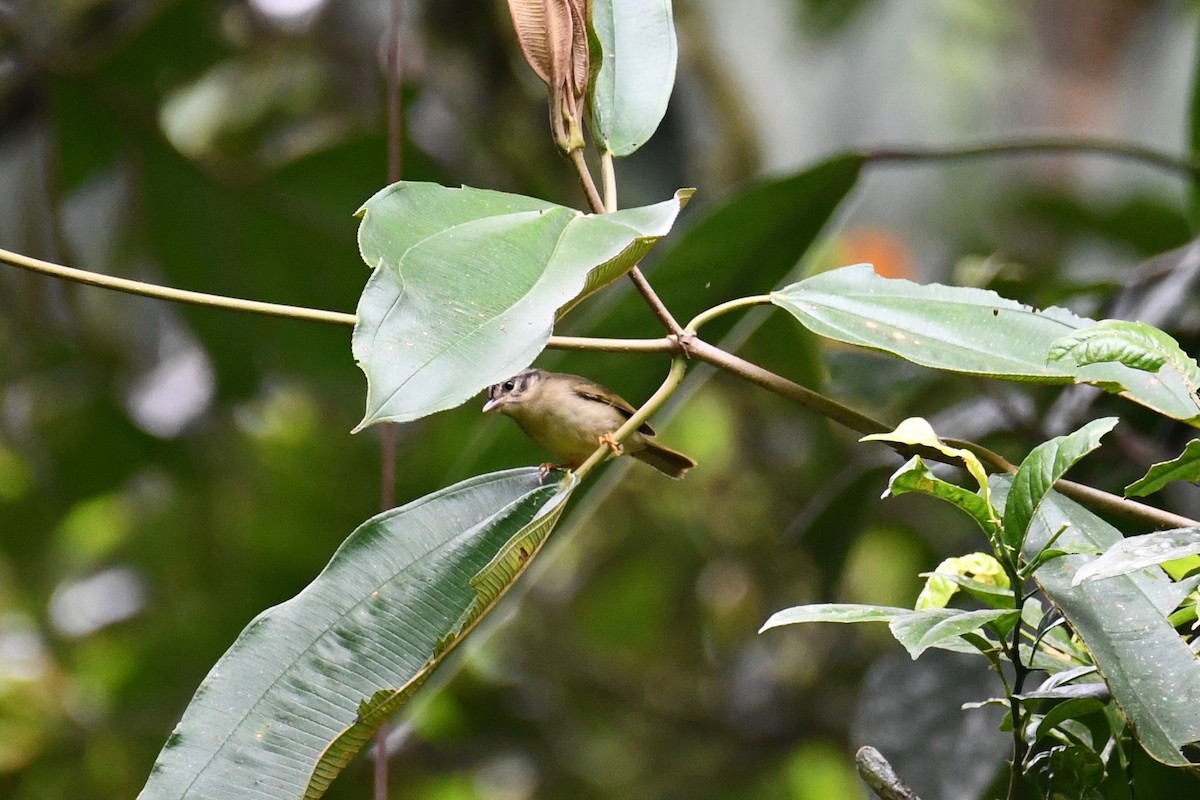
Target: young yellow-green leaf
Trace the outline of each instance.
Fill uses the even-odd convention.
[[[1120,540],[1101,555],[1088,563],[1077,571],[1072,581],[1073,588],[1087,580],[1097,580],[1115,577],[1185,557],[1200,554],[1200,528],[1182,528],[1129,537]]]
[[[971,516],[992,541],[998,533],[998,525],[997,514],[984,497],[978,493],[940,479],[931,472],[918,455],[914,457],[891,476],[885,497],[889,494],[895,496],[912,492],[917,492],[937,497],[950,503]]]
[[[558,312],[628,271],[671,227],[691,191],[681,191],[669,202],[602,215],[586,215],[573,209],[522,196],[470,188],[452,189],[429,183],[400,182],[381,191],[362,206],[359,241],[362,257],[374,270],[361,297],[352,342],[354,357],[368,380],[366,414],[357,429],[382,421],[407,421],[459,405],[489,385],[511,376],[532,362],[550,336]]]
[[[1181,480],[1192,482],[1200,481],[1200,439],[1193,439],[1186,446],[1184,450],[1179,456],[1172,460],[1153,464],[1143,477],[1126,487],[1124,493],[1126,497],[1144,496],[1158,491],[1171,482]]]
[[[500,575],[494,564],[515,539],[536,550],[529,536],[544,537],[561,511],[573,484],[542,485],[533,467],[473,478],[370,519],[347,538],[324,571],[296,597],[267,611],[252,621],[204,680],[160,753],[140,799],[223,800],[236,797],[288,800],[317,797],[390,712],[395,711],[520,571]]]
[[[1003,568],[993,555],[977,552],[965,556],[946,558],[928,578],[915,604],[915,611],[930,608],[944,608],[961,587],[977,591],[987,592],[989,602],[998,597],[1007,599],[1006,607],[1013,608],[1009,579]]]
[[[991,291],[881,278],[867,265],[857,265],[816,275],[772,294],[772,302],[794,315],[807,328],[821,336],[887,353],[917,364],[953,372],[1004,379],[1053,384],[1086,383],[1114,392],[1168,416],[1200,428],[1200,407],[1190,377],[1167,364],[1154,373],[1113,362],[1076,365],[1046,361],[1052,345],[1066,336],[1096,324],[1057,307],[1040,310],[1003,298]]]
[[[591,0],[591,30],[594,37],[590,114],[594,135],[601,148],[620,158],[633,153],[651,137],[665,114],[675,79],[677,48],[671,0]]]
[[[860,441],[881,441],[920,446],[929,448],[962,462],[964,466],[980,487],[981,497],[986,506],[988,517],[992,522],[997,522],[991,502],[989,484],[986,471],[976,455],[969,450],[948,446],[938,437],[926,420],[914,417],[906,419],[891,433],[865,435]]]
[[[1101,438],[1115,426],[1119,420],[1113,416],[1092,421],[1074,433],[1049,440],[1036,447],[1021,464],[1014,478],[1005,507],[1003,521],[1003,541],[1014,553],[1019,552],[1027,530],[1038,506],[1054,484],[1073,465],[1084,456],[1099,447]]]

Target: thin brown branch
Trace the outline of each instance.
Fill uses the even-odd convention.
[[[356,315],[324,310],[256,301],[178,289],[69,267],[0,249],[0,262],[32,271],[80,283],[151,298],[264,315],[333,324],[352,325],[356,323]]]
[[[900,164],[1002,157],[1007,156],[1031,156],[1051,154],[1094,154],[1134,161],[1193,180],[1200,177],[1200,162],[1169,155],[1142,146],[1090,137],[1031,137],[972,145],[948,147],[886,147],[865,151],[862,155],[868,162],[878,164],[895,163]]]
[[[629,272],[629,277],[667,331],[681,341],[685,338],[684,330],[665,305],[641,272],[639,266],[634,266]],[[570,158],[579,178],[592,213],[601,214],[608,212],[604,199],[600,194],[586,162],[582,149],[575,149],[570,154]],[[609,193],[615,195],[615,178]]]
[[[889,432],[892,427],[699,339],[694,337],[689,345],[690,355],[782,396],[862,434]],[[1195,520],[1134,501],[1088,486],[1060,479],[1053,487],[1062,494],[1098,510],[1166,528],[1200,526],[1200,521]],[[1015,472],[1017,468],[1001,456],[977,444],[954,439],[945,439],[947,444],[968,449],[975,453],[991,472]],[[895,449],[903,455],[919,454],[928,459],[954,464],[954,460],[936,451],[896,445]]]

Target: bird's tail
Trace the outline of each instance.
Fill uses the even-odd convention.
[[[647,441],[644,448],[630,454],[634,457],[674,479],[682,478],[687,471],[696,466],[696,462],[686,455],[651,441]]]

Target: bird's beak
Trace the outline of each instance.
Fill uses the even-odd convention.
[[[482,409],[483,413],[488,413],[503,405],[506,400],[506,396],[499,396],[486,402]]]

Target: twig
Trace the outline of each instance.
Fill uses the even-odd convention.
[[[855,762],[858,773],[864,781],[881,800],[921,800],[918,796],[902,781],[890,764],[876,748],[865,746],[856,751]]]
[[[638,429],[671,395],[682,381],[686,370],[686,361],[681,357],[677,357],[673,360],[669,373],[660,387],[620,428],[612,434],[611,438],[618,444]],[[596,466],[613,453],[605,443],[595,451],[574,471],[576,478],[581,480]]]
[[[955,147],[879,148],[862,152],[866,161],[874,164],[960,160],[1009,156],[1025,156],[1055,153],[1088,153],[1137,161],[1158,169],[1178,174],[1190,180],[1200,178],[1200,162],[1171,156],[1142,146],[1088,137],[1030,137]]]
[[[654,339],[626,339],[558,336],[551,336],[546,346],[547,349],[571,350],[584,350],[594,352],[655,353],[673,353],[679,349],[675,340],[665,337]]]
[[[610,150],[603,150],[600,157],[601,174],[603,193],[603,200],[606,212],[610,213],[618,209],[618,203],[614,159]]]
[[[302,307],[244,300],[217,295],[175,289],[63,266],[0,249],[0,261],[63,279],[148,297],[271,316],[351,326],[358,321],[354,314]],[[706,342],[683,330],[690,355],[789,399],[859,433],[870,434],[890,431],[892,427]],[[1200,521],[1159,509],[1081,484],[1060,479],[1053,488],[1066,496],[1097,509],[1165,528],[1200,527]],[[547,344],[548,348],[605,352],[678,353],[680,339],[615,339],[551,336]],[[994,472],[1016,472],[1016,467],[997,454],[975,443],[953,439],[944,439],[949,444],[970,449]],[[716,316],[715,310],[729,311],[743,304],[738,301],[732,301],[703,313],[689,324],[690,328]],[[921,454],[935,460],[943,460],[933,451]],[[758,298],[744,298],[746,306],[755,304]]]
[[[356,315],[317,309],[241,299],[224,296],[184,290],[68,267],[0,249],[0,262],[36,272],[76,282],[136,295],[171,301],[270,316],[333,324],[352,325],[356,323]]]
[[[679,348],[683,349],[684,331],[641,272],[639,267],[635,265],[628,273],[631,280],[665,328],[669,333],[680,341]],[[579,178],[590,207],[593,213],[600,214],[606,213],[610,210],[598,191],[581,149],[575,149],[570,154],[570,158]],[[615,207],[615,175],[606,178],[606,188],[612,203]]]
[[[600,214],[606,213],[605,204],[595,184],[594,180],[588,167],[582,149],[576,149],[570,152],[570,159],[576,171],[590,208],[593,213]]]
[[[767,390],[787,398],[859,433],[870,434],[891,431],[892,427],[798,384],[694,337],[689,346],[692,356],[738,376]],[[1053,488],[1068,497],[1097,509],[1165,528],[1199,526],[1200,521],[1165,511],[1088,486],[1060,479]],[[1016,467],[999,455],[978,444],[947,438],[946,443],[969,449],[978,455],[991,472],[1016,472]],[[901,455],[915,452],[930,459],[953,464],[953,460],[934,450],[893,446]]]

